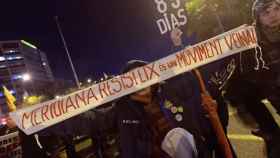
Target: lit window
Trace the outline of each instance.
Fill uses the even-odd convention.
[[[5,52],[9,53],[13,53],[17,51],[14,50],[9,50]]]
[[[15,59],[22,59],[24,57],[20,56],[16,56]]]
[[[9,56],[7,57],[6,58],[8,60],[16,60],[24,58],[21,56]],[[6,57],[0,56],[0,62],[3,61],[5,61],[5,58]]]
[[[20,75],[13,75],[12,78],[14,80],[20,79],[24,76]]]
[[[8,59],[6,60],[11,60],[22,59],[24,57],[18,56],[10,56],[6,58]]]
[[[6,55],[7,54],[15,53],[17,51],[15,50],[5,50],[3,51]]]
[[[5,57],[1,56],[0,57],[0,61],[5,61]]]

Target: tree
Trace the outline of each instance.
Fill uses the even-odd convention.
[[[254,0],[237,0],[233,1],[229,0],[191,0],[186,3],[185,6],[188,13],[188,29],[189,33],[195,32],[198,36],[199,41],[204,40],[228,30],[246,23],[249,24],[252,22],[251,17],[251,7]]]

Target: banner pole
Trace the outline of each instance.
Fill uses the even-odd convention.
[[[223,152],[224,156],[227,158],[232,158],[232,152],[228,141],[226,135],[224,131],[217,112],[217,104],[210,94],[209,94],[207,90],[201,74],[199,70],[198,69],[194,69],[193,71],[199,82],[201,90],[202,96],[202,102],[205,103],[203,106],[209,106],[205,108],[207,111],[208,112],[210,121],[214,130],[216,134],[217,138],[220,148]],[[207,97],[209,98],[204,98]]]

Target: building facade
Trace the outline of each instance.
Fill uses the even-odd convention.
[[[23,40],[17,40],[13,41],[0,41],[0,84],[6,86],[12,93],[17,99],[17,103],[20,104],[23,100],[25,96],[33,94],[41,94],[46,87],[54,81],[54,78],[50,67],[45,53],[40,50],[35,46]],[[5,98],[2,92],[0,94],[0,102],[1,108],[4,113],[7,111],[6,107]]]

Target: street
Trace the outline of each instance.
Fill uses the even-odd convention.
[[[266,158],[266,153],[265,144],[262,138],[256,137],[251,134],[251,129],[255,128],[256,126],[253,119],[245,112],[240,112],[240,114],[237,113],[237,109],[233,107],[230,106],[229,111],[230,117],[229,122],[228,135],[232,144],[233,144],[235,150],[238,157],[239,158]],[[277,122],[279,126],[280,121],[280,117],[279,116],[269,102],[265,101],[264,101],[269,110],[277,121]]]

